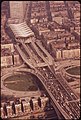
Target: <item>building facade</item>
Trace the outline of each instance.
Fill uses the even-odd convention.
[[[14,19],[21,19],[22,22],[25,14],[26,8],[26,1],[10,1],[10,17]]]

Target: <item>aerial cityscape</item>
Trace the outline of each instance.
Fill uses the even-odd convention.
[[[19,120],[40,120],[38,119],[45,120],[78,120],[80,117],[80,105],[81,107],[80,100],[80,3],[77,1],[3,1],[1,4],[1,97],[1,107],[0,105],[1,118],[4,120],[10,120],[14,119]]]

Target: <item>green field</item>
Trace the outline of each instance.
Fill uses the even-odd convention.
[[[5,78],[4,84],[7,88],[18,91],[34,91],[38,90],[38,87],[37,87],[35,82],[33,81],[37,78],[34,78],[34,76],[30,74],[23,75],[19,74],[20,75],[15,75],[7,78],[6,80]]]
[[[80,66],[76,66],[78,67],[73,67],[65,71],[68,73],[74,75],[80,75]]]

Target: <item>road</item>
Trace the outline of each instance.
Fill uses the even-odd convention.
[[[77,101],[78,97],[71,88],[68,84],[66,80],[61,76],[62,75],[58,73],[56,76],[53,70],[52,70],[49,64],[48,62],[48,66],[39,68],[40,67],[36,68],[35,67],[36,75],[37,76],[39,77],[40,74],[40,80],[49,94],[51,98],[56,105],[57,107],[65,118],[71,119],[73,119],[71,118],[76,119],[80,117],[80,111],[79,102],[74,102],[74,100]],[[38,45],[37,48],[35,44],[34,48],[39,56],[47,63],[47,59],[45,57],[43,53],[44,52],[44,48],[43,50],[41,46],[40,46],[42,50],[41,49],[39,53],[39,49],[38,51],[39,47],[38,43],[36,44]],[[45,50],[45,52],[47,56],[47,52]],[[25,61],[27,60],[25,57]],[[23,55],[22,53],[22,55],[21,58]],[[68,102],[71,101],[70,103]],[[41,53],[42,51],[42,55]]]

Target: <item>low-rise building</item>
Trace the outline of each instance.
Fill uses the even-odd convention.
[[[80,49],[71,49],[69,50],[62,50],[62,55],[63,59],[76,58],[80,58]]]
[[[76,59],[80,58],[80,52],[79,43],[73,43],[75,42],[71,43],[65,43],[61,41],[61,42],[54,43],[56,42],[54,42],[50,43],[51,48],[50,52],[51,52],[53,57],[55,57],[53,58],[57,60],[68,59]]]
[[[7,48],[11,50],[15,50],[14,49],[13,43],[8,43],[10,44],[1,44],[1,49]]]
[[[12,56],[4,56],[2,57],[1,58],[1,67],[5,67],[13,65],[12,58]]]
[[[37,23],[42,23],[46,21],[48,21],[48,17],[46,11],[45,1],[42,2],[42,1],[37,2],[39,1],[35,2],[37,1],[34,2],[33,0],[32,4],[31,15],[31,23],[34,23],[32,24]]]
[[[3,44],[5,45],[1,45],[1,67],[8,67],[14,65],[19,65],[23,62],[22,61],[19,55],[16,50],[14,50],[13,44]],[[13,62],[14,62],[14,63],[13,64]]]

